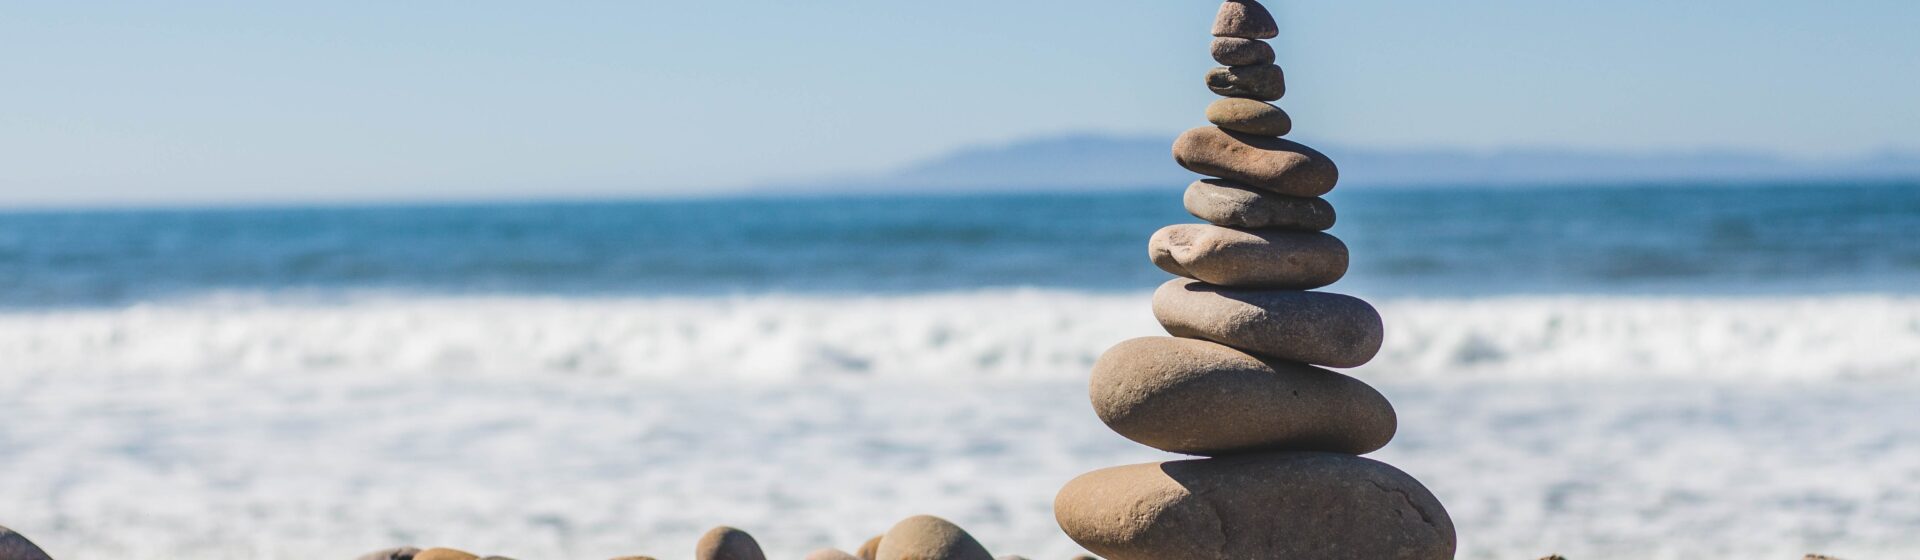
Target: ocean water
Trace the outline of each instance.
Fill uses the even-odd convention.
[[[1186,221],[1177,193],[809,198],[596,203],[0,213],[0,519],[64,558],[343,558],[391,544],[453,545],[525,558],[686,557],[699,532],[723,523],[750,529],[779,557],[827,546],[852,547],[906,515],[932,512],[963,523],[998,553],[1063,558],[1078,552],[1051,522],[1050,497],[1069,478],[1097,467],[1169,458],[1105,431],[1085,401],[1085,372],[1103,349],[1129,337],[1157,335],[1147,296],[1167,276],[1145,261],[1145,240],[1159,226]],[[1334,290],[1369,297],[1388,321],[1387,345],[1376,362],[1350,372],[1386,391],[1401,412],[1400,437],[1377,455],[1426,481],[1449,507],[1462,534],[1462,558],[1791,558],[1814,550],[1858,558],[1920,557],[1920,264],[1920,185],[1684,185],[1535,189],[1350,190],[1334,193],[1354,267]]]

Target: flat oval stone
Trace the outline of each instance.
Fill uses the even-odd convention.
[[[1192,129],[1182,134],[1173,146],[1173,154],[1177,162],[1188,170],[1204,175],[1227,179],[1280,194],[1299,197],[1317,197],[1332,191],[1338,180],[1338,170],[1334,163],[1323,154],[1306,146],[1283,139],[1244,134],[1209,126]]]
[[[1240,230],[1205,224],[1181,224],[1161,228],[1150,240],[1149,251],[1153,264],[1168,272],[1219,286],[1290,289],[1302,290],[1323,287],[1337,282],[1348,270],[1348,248],[1338,238],[1324,233],[1277,230]]]
[[[1163,327],[1174,336],[1209,340],[1259,356],[1337,368],[1357,367],[1371,360],[1379,352],[1385,327],[1376,310],[1366,302],[1350,296],[1323,292],[1221,288],[1182,277],[1163,284],[1155,293],[1152,310]]]
[[[1225,66],[1239,66],[1273,64],[1276,60],[1275,52],[1269,43],[1253,39],[1229,37],[1215,38],[1211,45],[1211,53],[1215,61]]]
[[[1273,453],[1115,467],[1085,474],[1067,484],[1055,498],[1056,520],[1067,535],[1088,550],[1112,560],[1178,559],[1197,560],[1287,559],[1292,560],[1451,560],[1457,544],[1454,524],[1439,501],[1414,478],[1384,463],[1349,455],[1326,453]]]
[[[1279,108],[1268,103],[1242,98],[1225,98],[1212,103],[1205,112],[1209,122],[1225,130],[1259,136],[1283,136],[1291,132],[1293,124],[1289,115]]]
[[[1268,9],[1255,0],[1227,0],[1219,10],[1211,33],[1217,37],[1230,37],[1252,39],[1269,39],[1277,37],[1279,31],[1275,20]]]
[[[1174,453],[1213,456],[1268,451],[1324,451],[1358,455],[1378,450],[1392,439],[1398,422],[1389,400],[1365,383],[1338,373],[1298,363],[1264,360],[1216,343],[1183,338],[1153,337],[1128,340],[1105,352],[1094,366],[1090,386],[1092,404],[1099,417],[1116,433],[1147,446]]]
[[[1184,201],[1186,209],[1194,216],[1220,226],[1256,229],[1282,229],[1308,231],[1323,231],[1335,226],[1336,214],[1333,206],[1322,198],[1305,198],[1266,193],[1245,185],[1221,179],[1206,179],[1191,184],[1185,192]]]
[[[993,556],[975,539],[955,524],[939,517],[920,515],[901,521],[884,534],[877,551],[877,560],[993,560]]]
[[[836,549],[822,549],[813,552],[806,556],[804,560],[858,560],[858,557]]]
[[[703,535],[696,545],[695,560],[766,560],[765,555],[755,539],[744,531],[732,527],[722,526],[712,529]]]
[[[1210,70],[1206,76],[1206,84],[1215,94],[1228,97],[1256,99],[1262,101],[1273,101],[1283,98],[1286,91],[1284,71],[1278,65],[1266,64],[1262,65],[1219,67]]]
[[[50,556],[32,542],[22,535],[0,525],[0,559],[9,560],[51,560]]]

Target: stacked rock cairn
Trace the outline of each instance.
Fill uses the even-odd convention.
[[[1224,97],[1206,110],[1212,126],[1188,130],[1173,145],[1175,160],[1189,170],[1212,177],[1192,184],[1184,194],[1187,210],[1210,224],[1172,225],[1154,234],[1148,250],[1155,265],[1179,277],[1157,289],[1152,311],[1171,337],[1142,338],[1119,343],[1096,362],[1089,385],[1094,409],[1108,426],[1123,437],[1161,450],[1204,458],[1110,468],[1082,475],[1060,491],[1055,503],[1056,519],[1067,534],[1088,550],[1112,560],[1186,559],[1419,560],[1452,558],[1457,544],[1453,525],[1439,501],[1415,479],[1389,465],[1361,457],[1386,445],[1397,430],[1395,411],[1379,392],[1357,379],[1323,368],[1352,368],[1370,361],[1381,347],[1384,326],[1374,307],[1355,297],[1313,290],[1335,283],[1348,269],[1348,247],[1324,231],[1335,225],[1334,209],[1320,197],[1334,188],[1338,173],[1333,161],[1309,147],[1280,138],[1292,130],[1291,117],[1271,103],[1285,94],[1284,78],[1268,40],[1280,31],[1270,12],[1254,0],[1227,0],[1213,28],[1212,56],[1222,65],[1206,74],[1208,88]]]

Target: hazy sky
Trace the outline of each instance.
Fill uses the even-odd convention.
[[[1201,123],[1212,0],[971,0],[952,2],[789,0],[570,2],[0,2],[0,204],[177,202],[620,195],[711,192],[764,181],[879,170],[963,146],[1075,131],[1169,134]],[[1920,8],[1913,0],[1780,1],[1317,0],[1273,3],[1286,32],[1275,42],[1289,77],[1288,108],[1301,135],[1355,145],[1490,148],[1539,145],[1631,151],[1743,147],[1821,158],[1920,148]]]

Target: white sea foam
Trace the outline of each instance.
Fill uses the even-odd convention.
[[[1143,295],[1034,291],[990,291],[889,297],[763,296],[732,298],[579,299],[557,298],[371,298],[329,303],[220,299],[95,310],[15,311],[0,314],[0,372],[129,371],[182,374],[293,374],[330,372],[617,375],[662,378],[818,379],[836,377],[898,377],[1056,379],[1080,377],[1102,350],[1127,337],[1159,334]],[[1375,377],[1713,376],[1739,378],[1907,377],[1920,372],[1920,297],[1863,295],[1779,298],[1555,297],[1380,301],[1390,331],[1382,355],[1362,372]]]
[[[1050,497],[1072,476],[1099,467],[1167,458],[1106,431],[1085,401],[1086,366],[1114,341],[1156,332],[1143,295],[1005,291],[873,298],[773,296],[687,299],[372,298],[332,304],[228,299],[125,308],[0,313],[0,522],[31,536],[62,558],[195,559],[343,558],[393,544],[451,545],[523,558],[601,558],[641,553],[682,559],[705,528],[729,523],[752,530],[776,557],[793,558],[821,545],[851,548],[897,519],[923,512],[953,517],[1000,553],[1060,559],[1078,552],[1052,523]],[[1560,551],[1574,558],[1789,558],[1817,550],[1855,558],[1920,558],[1920,367],[1920,298],[1864,296],[1787,298],[1519,298],[1382,301],[1393,341],[1380,361],[1355,373],[1378,384],[1400,410],[1401,434],[1377,456],[1428,482],[1461,527],[1463,559],[1533,558]]]

